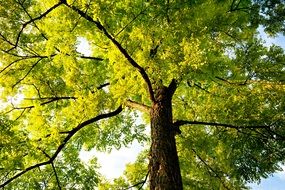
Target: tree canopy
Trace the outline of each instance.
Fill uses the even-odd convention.
[[[259,31],[263,30],[270,36],[285,35],[285,0],[175,0],[122,0],[118,1],[106,0],[102,1],[82,0],[0,0],[0,114],[0,188],[10,189],[94,189],[95,185],[101,189],[111,189],[126,188],[136,184],[136,188],[146,187],[148,168],[147,164],[148,154],[147,150],[140,154],[136,162],[127,166],[124,176],[111,183],[105,181],[98,171],[99,166],[95,157],[87,165],[78,158],[81,149],[90,150],[106,151],[128,145],[135,140],[148,144],[152,140],[146,133],[150,119],[149,111],[158,98],[156,92],[161,86],[176,87],[172,99],[173,127],[177,129],[176,142],[184,189],[243,189],[248,182],[257,181],[279,170],[285,159],[285,59],[284,50],[277,45],[265,46],[265,39],[260,38]],[[90,47],[90,54],[85,54],[77,49],[83,39],[87,41]],[[143,113],[144,124],[137,124],[136,119],[139,112]]]

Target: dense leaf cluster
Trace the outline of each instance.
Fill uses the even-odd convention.
[[[202,0],[196,1],[172,0],[127,0],[123,1],[103,0],[94,1],[90,0],[0,0],[0,144],[0,188],[12,189],[92,189],[97,186],[101,189],[111,189],[126,188],[135,184],[138,189],[144,184],[147,173],[147,152],[142,153],[134,164],[129,164],[123,176],[112,183],[102,179],[98,171],[99,166],[95,157],[87,164],[78,158],[81,149],[105,151],[126,146],[135,140],[142,142],[149,141],[145,131],[147,125],[136,122],[137,110],[143,111],[144,124],[149,122],[148,109],[155,100],[155,91],[162,85],[167,86],[174,81],[177,86],[172,102],[173,108],[174,125],[181,128],[182,134],[177,136],[177,144],[184,186],[185,189],[236,189],[247,188],[245,183],[259,180],[278,170],[285,158],[285,114],[285,59],[284,50],[276,45],[266,46],[258,34],[263,28],[270,36],[285,35],[285,2],[281,0],[252,1],[248,0]],[[85,40],[88,44],[84,52],[79,50]]]

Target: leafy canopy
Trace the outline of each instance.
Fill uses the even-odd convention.
[[[0,86],[1,99],[0,142],[0,186],[9,189],[25,188],[36,189],[91,189],[98,184],[101,189],[108,189],[129,186],[144,179],[147,172],[146,153],[140,155],[137,162],[127,166],[125,176],[119,179],[113,184],[99,180],[98,165],[95,158],[87,165],[82,162],[78,156],[81,149],[106,151],[128,145],[133,141],[146,142],[145,125],[135,123],[137,113],[136,109],[147,110],[154,98],[153,91],[163,85],[168,86],[174,79],[179,86],[173,98],[173,116],[176,124],[182,131],[182,135],[176,137],[185,189],[235,189],[245,188],[246,182],[259,180],[280,169],[279,164],[284,162],[284,124],[285,58],[283,49],[275,45],[268,47],[264,45],[264,39],[259,38],[258,32],[262,26],[269,35],[285,34],[284,17],[284,0],[259,1],[239,0],[220,0],[180,1],[161,0],[155,1],[127,0],[123,1],[57,0],[42,1],[36,0],[1,0],[0,15]],[[77,51],[82,39],[87,40],[90,47],[90,55]],[[147,112],[144,116],[146,124],[149,120]]]

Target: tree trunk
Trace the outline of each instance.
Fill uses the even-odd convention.
[[[153,190],[181,190],[183,189],[177,152],[175,138],[176,133],[173,126],[172,115],[172,106],[171,101],[172,97],[172,93],[169,88],[163,86],[157,91],[156,96],[156,101],[153,105],[150,113],[151,121],[151,137],[152,141],[150,153],[150,160],[149,167],[150,177],[149,175],[150,189]]]

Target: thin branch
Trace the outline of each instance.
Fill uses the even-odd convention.
[[[101,114],[95,117],[85,121],[81,123],[71,130],[58,147],[54,154],[46,161],[36,164],[25,169],[12,177],[6,181],[2,184],[0,184],[0,188],[3,188],[10,183],[16,179],[20,177],[26,173],[38,167],[39,167],[50,164],[55,160],[58,155],[63,149],[68,142],[79,130],[88,125],[103,119],[109,118],[118,115],[122,110],[122,106],[119,106],[115,111],[103,114]]]
[[[19,5],[20,3],[20,5],[24,11],[28,16],[30,19],[30,20],[34,19],[32,17],[26,9],[23,4],[23,3],[18,2]],[[34,20],[33,23],[36,28],[40,33],[42,37],[46,40],[48,40],[48,39],[41,31],[35,22]]]
[[[190,81],[187,81],[187,84],[189,87],[194,87],[192,86],[196,87],[210,94],[212,93],[210,92],[206,89],[199,85],[195,83],[194,82],[193,86],[191,85]]]
[[[139,188],[138,190],[142,189],[142,188],[146,182],[149,174],[149,169],[147,174],[148,175],[146,175],[144,180],[142,184]]]
[[[15,44],[14,44],[10,41],[2,34],[0,32],[0,36],[4,41],[13,46],[15,46]]]
[[[24,98],[24,100],[32,100],[30,101],[36,100],[34,101],[41,100],[48,100],[41,103],[40,104],[41,106],[60,100],[74,100],[78,99],[77,97],[69,96],[62,96],[56,97],[58,96],[52,97],[41,97],[39,89],[33,84],[32,84],[35,88],[37,91],[39,98]],[[16,120],[20,118],[27,109],[31,109],[35,107],[34,105],[22,107],[15,107],[12,103],[12,107],[14,107],[8,111],[7,111],[3,114],[7,114],[15,110],[23,110],[20,115],[20,116],[16,118]],[[111,84],[109,83],[105,83],[103,84],[98,86],[97,89],[99,90]],[[92,93],[94,93],[93,91]]]
[[[49,39],[41,32],[39,28],[35,22],[35,21],[25,8],[22,3],[19,3],[23,9],[29,17],[32,21],[33,19],[33,23],[38,30],[46,41],[47,40]],[[79,56],[79,58],[88,59],[101,61],[104,60],[104,59],[96,57],[88,56]],[[55,46],[55,48],[58,52],[62,52],[57,48]],[[82,16],[80,14],[80,18],[79,18],[77,22],[79,21],[79,20]],[[85,12],[86,13],[89,7],[89,5],[87,9]],[[72,30],[76,27],[77,24],[75,24],[74,28]],[[68,55],[70,54],[65,54]]]
[[[127,190],[137,186],[141,185],[138,189],[138,190],[142,189],[142,188],[146,182],[149,174],[149,170],[146,175],[144,180],[135,184],[124,189],[122,190]]]
[[[95,25],[108,39],[112,41],[112,42],[119,50],[132,66],[138,70],[145,81],[147,85],[151,101],[155,103],[155,99],[153,89],[149,78],[146,72],[130,55],[127,51],[127,50],[123,48],[121,44],[112,36],[100,22],[99,20],[96,21],[90,16],[81,10],[74,6],[73,6],[66,3],[64,4],[79,14],[84,18],[89,21],[95,24]]]
[[[71,100],[69,99],[75,100],[78,98],[74,97],[54,97],[52,98],[48,98],[51,100],[42,103],[39,105],[45,105],[52,102],[60,100]]]
[[[78,99],[75,97],[64,96],[62,97],[46,97],[32,98],[24,98],[24,100],[54,100],[69,99]],[[49,102],[44,102],[46,103],[42,103],[45,104]]]
[[[141,15],[143,14],[143,12],[149,7],[147,7],[145,8],[138,13],[132,20],[128,23],[116,34],[115,33],[115,37],[116,37],[122,32],[131,24]]]
[[[79,17],[75,23],[72,29],[71,28],[71,32],[75,30],[75,29],[78,25],[80,20],[82,17],[80,14]],[[87,12],[89,9],[92,1],[89,1],[88,5],[87,3],[86,6],[85,14],[87,14]],[[71,3],[72,5],[75,1],[75,0]]]
[[[126,102],[126,106],[132,108],[139,110],[143,112],[149,112],[151,108],[148,106],[141,103],[136,102],[131,100],[127,100]]]
[[[64,147],[71,137],[75,135],[79,130],[88,125],[95,122],[100,120],[103,119],[112,117],[118,115],[122,110],[122,106],[119,106],[115,111],[108,113],[99,115],[80,124],[78,126],[71,130],[67,137],[64,140],[61,145],[60,145],[55,153],[52,158],[54,160],[59,153]]]
[[[221,176],[207,163],[195,150],[196,149],[192,149],[192,150],[203,164],[205,165],[208,170],[209,172],[209,170],[216,175],[214,176],[217,177],[221,182],[225,189],[230,190],[226,185]],[[210,171],[209,173],[211,174]]]
[[[239,82],[237,83],[231,82],[227,80],[217,76],[215,76],[215,78],[227,83],[233,85],[243,86],[246,85],[249,79],[247,79],[243,82]]]
[[[39,60],[34,63],[25,75],[24,77],[23,77],[15,83],[12,87],[13,88],[26,78],[29,74],[34,68],[42,59],[41,57]]]
[[[88,56],[81,56],[78,58],[87,59],[100,61],[103,61],[104,59],[103,58]]]
[[[47,99],[49,100],[41,103],[40,104],[41,106],[44,105],[48,104],[55,101],[62,100],[67,100],[71,99],[75,100],[78,98],[74,97],[48,97],[44,98],[39,98],[37,99],[33,98],[35,99],[24,98],[27,100],[43,100]],[[22,110],[26,111],[24,110],[29,109],[36,107],[34,105],[30,106],[20,107],[14,107],[14,106],[12,103],[13,108],[10,110],[4,113],[6,114],[11,112],[15,110]]]
[[[4,72],[4,71],[14,64],[20,61],[27,59],[30,59],[28,58],[21,58],[23,59],[19,59],[15,60],[6,66],[1,70],[0,69],[0,73]]]
[[[27,25],[28,25],[35,22],[36,21],[41,19],[47,15],[52,11],[64,3],[64,1],[63,0],[59,2],[53,6],[37,17],[36,17],[32,19],[31,19],[23,24],[20,31],[19,32],[17,36],[15,46],[8,50],[8,52],[14,49],[18,46],[19,41],[22,34]]]
[[[36,107],[34,106],[19,107],[14,107],[14,106],[12,103],[13,108],[10,110],[5,112],[4,114],[7,114],[15,110],[24,110],[25,112],[26,109],[30,109]]]
[[[97,87],[98,90],[102,89],[107,86],[111,84],[108,82],[106,83],[105,83]]]
[[[231,6],[230,5],[230,10],[228,12],[240,11],[238,10],[245,12],[245,13],[249,13],[248,10],[250,10],[250,7],[239,7],[241,2],[241,0],[240,0],[237,2],[234,0],[233,0]]]
[[[51,162],[51,165],[54,172],[57,183],[58,189],[61,190],[62,189],[60,183],[59,178],[57,174],[56,169],[53,162]]]
[[[236,125],[228,124],[213,122],[194,121],[182,120],[178,120],[172,124],[177,127],[184,125],[203,125],[219,127],[219,126],[222,127],[238,129],[244,128],[253,129],[266,129],[271,127],[266,125],[262,126],[257,126],[259,125],[253,126],[248,126]]]
[[[14,120],[17,121],[21,116],[22,118],[22,116],[26,110],[27,109],[23,109],[19,116]]]

